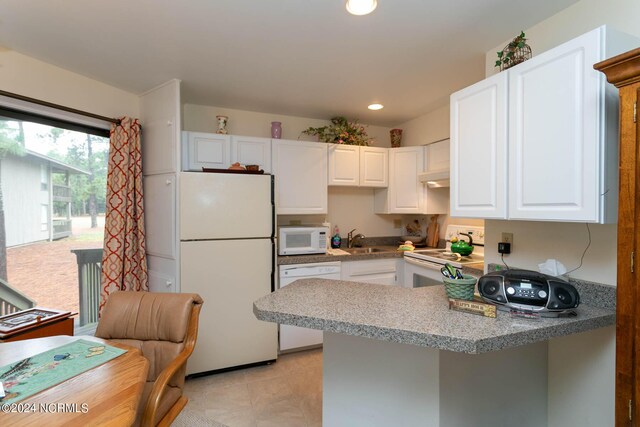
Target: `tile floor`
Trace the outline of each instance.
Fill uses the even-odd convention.
[[[188,408],[202,416],[233,427],[322,427],[322,349],[315,349],[280,356],[275,364],[246,369],[187,380],[185,387],[185,393],[189,399]]]

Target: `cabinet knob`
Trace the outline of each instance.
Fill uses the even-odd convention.
[[[172,285],[172,281],[166,281],[165,283],[166,287],[171,287]]]
[[[165,183],[167,184],[165,185],[171,185],[172,183],[172,181],[168,179],[167,179]]]
[[[170,120],[167,121],[167,126],[172,126],[173,124],[174,123]]]

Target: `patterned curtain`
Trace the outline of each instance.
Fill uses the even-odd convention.
[[[140,138],[141,128],[138,120],[124,117],[119,124],[115,124],[111,127],[106,199],[106,211],[102,267],[100,313],[109,294],[117,290],[148,291],[148,282],[145,243],[141,151],[141,143]]]

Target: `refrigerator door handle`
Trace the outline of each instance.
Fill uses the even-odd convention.
[[[271,268],[271,292],[275,292],[275,281],[276,259],[276,247],[275,240],[272,236],[271,241],[271,254],[272,259]]]
[[[271,234],[272,240],[275,236],[276,230],[276,220],[275,199],[275,184],[274,175],[271,175],[271,203],[272,227]]]

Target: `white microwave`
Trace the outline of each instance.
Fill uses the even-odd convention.
[[[278,255],[322,254],[326,253],[327,247],[327,235],[329,231],[327,227],[317,226],[284,226],[279,227],[278,244],[279,248]]]

